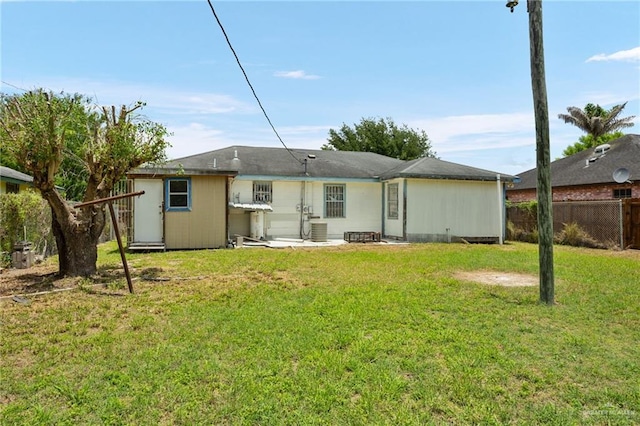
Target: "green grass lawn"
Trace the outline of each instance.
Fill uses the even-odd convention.
[[[99,258],[100,270],[115,280],[104,288],[83,280],[82,289],[33,297],[28,305],[1,300],[0,424],[138,425],[283,424],[355,425],[488,424],[640,424],[640,252],[619,252],[555,247],[556,307],[538,304],[538,288],[489,286],[453,278],[456,271],[483,270],[537,274],[537,246],[528,244],[488,245],[431,244],[397,245],[351,245],[332,248],[211,250],[127,255],[133,273],[136,294],[128,295],[115,243],[102,245]]]

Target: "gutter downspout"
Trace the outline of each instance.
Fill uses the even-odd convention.
[[[408,187],[407,189],[408,183],[406,178],[404,179],[403,180],[403,199],[402,203],[403,209],[402,217],[403,223],[402,222],[403,236],[403,240],[408,242],[407,237],[407,203],[408,205],[407,199]]]
[[[385,220],[386,214],[385,215],[386,209],[385,211],[386,203],[386,198],[385,196],[388,183],[386,182],[382,182],[382,208],[381,221],[382,225],[381,227],[382,237],[384,238],[386,235],[386,224]]]
[[[498,216],[499,244],[502,245],[503,243],[503,228],[504,230],[503,221],[503,215],[504,201],[500,174],[497,174],[496,177],[497,186],[498,202]]]
[[[304,214],[305,192],[305,180],[301,181],[300,205],[300,212],[299,231],[300,239],[304,240],[305,239],[304,230]],[[305,175],[306,173],[306,165],[307,163],[305,158],[305,160]]]

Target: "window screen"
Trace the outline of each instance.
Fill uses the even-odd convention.
[[[345,218],[345,185],[325,185],[325,217],[330,218]]]
[[[388,195],[387,197],[388,211],[387,215],[389,219],[398,219],[398,184],[396,183],[394,184],[388,184]]]

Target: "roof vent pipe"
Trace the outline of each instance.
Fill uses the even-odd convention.
[[[239,171],[240,169],[240,161],[237,155],[237,150],[234,150],[234,157],[231,162],[232,164],[232,170]]]
[[[608,151],[611,147],[610,144],[602,144],[595,147],[594,152],[596,154],[603,154]]]

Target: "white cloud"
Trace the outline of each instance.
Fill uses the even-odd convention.
[[[163,93],[160,97],[158,93],[152,96],[157,102],[158,107],[174,110],[177,112],[191,114],[214,114],[234,112],[247,108],[242,103],[229,96],[209,93],[192,93],[178,92],[176,93]]]
[[[168,157],[173,159],[202,153],[235,145],[252,146],[277,147],[283,147],[270,127],[260,122],[255,126],[247,123],[242,127],[238,127],[238,123],[233,124],[227,123],[221,123],[222,127],[199,122],[193,122],[183,125],[168,125],[168,129],[173,135],[168,139],[172,145],[167,152]],[[318,149],[327,142],[328,129],[332,126],[290,126],[277,129],[287,147],[301,149]]]
[[[55,92],[64,91],[68,93],[81,93],[93,97],[96,102],[101,105],[119,104],[123,103],[128,104],[141,100],[147,103],[147,108],[159,110],[173,114],[203,114],[244,113],[256,110],[254,106],[246,104],[228,95],[215,93],[176,90],[171,88],[111,80],[49,78],[32,82],[20,82],[20,87],[27,89],[38,87],[43,87]]]
[[[190,123],[183,126],[168,126],[167,130],[173,134],[168,139],[172,146],[167,151],[168,158],[179,158],[209,151],[225,147],[229,145],[224,139],[224,132],[216,129],[210,128],[200,123]]]
[[[581,97],[580,105],[585,105],[590,102],[598,104],[602,106],[611,106],[633,101],[640,99],[640,93],[632,89],[628,93],[616,92],[618,93],[610,92],[599,92],[593,91],[584,93]]]
[[[302,70],[297,70],[295,71],[279,71],[274,73],[274,76],[284,78],[296,79],[300,79],[311,80],[320,79],[321,77],[317,75],[311,75]]]
[[[419,120],[415,120],[409,123],[409,126],[424,129],[428,136],[434,143],[443,144],[465,137],[472,137],[476,141],[480,140],[479,136],[494,138],[507,136],[534,131],[534,118],[533,113],[508,113],[506,114],[492,114],[470,115],[453,116],[431,119]]]
[[[302,125],[300,126],[287,126],[281,127],[277,129],[279,134],[284,135],[316,135],[320,133],[328,137],[329,130],[334,126],[325,125],[307,126]]]
[[[624,50],[613,53],[608,55],[601,53],[588,58],[586,62],[603,61],[624,61],[635,62],[640,61],[640,46],[628,50]]]

